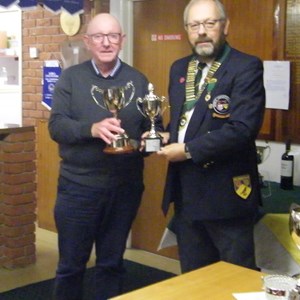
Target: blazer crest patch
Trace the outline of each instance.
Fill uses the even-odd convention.
[[[237,195],[243,199],[247,199],[249,196],[252,190],[251,180],[250,179],[250,175],[248,174],[244,175],[238,176],[237,177],[233,177],[234,188]]]
[[[230,98],[226,95],[219,95],[213,99],[212,105],[213,111],[214,109],[213,117],[220,118],[228,118],[230,115],[229,111],[230,107]]]

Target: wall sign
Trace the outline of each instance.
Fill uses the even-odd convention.
[[[151,41],[155,42],[160,41],[181,41],[182,39],[182,34],[151,34]]]

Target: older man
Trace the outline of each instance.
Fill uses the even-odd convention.
[[[131,151],[138,143],[143,133],[150,129],[150,124],[137,110],[135,102],[138,97],[144,97],[148,92],[148,81],[144,75],[120,60],[118,56],[124,42],[125,36],[118,21],[112,15],[103,13],[95,16],[88,25],[84,40],[92,56],[91,60],[65,69],[55,87],[49,129],[51,136],[59,145],[61,161],[57,197],[55,208],[55,218],[59,241],[59,260],[55,282],[54,298],[58,300],[82,299],[82,285],[86,264],[89,259],[93,245],[95,245],[96,256],[95,277],[95,299],[105,300],[121,293],[122,278],[124,274],[123,265],[123,257],[128,233],[138,210],[143,190],[143,153],[137,150]],[[120,113],[117,120],[103,103],[104,91],[119,86],[124,92],[126,101],[133,99]],[[107,145],[112,145],[124,131],[135,142],[132,146],[119,144],[105,152]]]
[[[193,54],[178,60],[172,65],[170,73],[169,96],[171,107],[169,134],[164,134],[166,140],[169,136],[169,143],[157,153],[166,157],[169,163],[163,206],[165,213],[172,201],[175,205],[175,215],[174,224],[177,236],[182,271],[186,272],[221,260],[255,269],[253,228],[260,200],[260,193],[257,166],[255,141],[263,120],[265,101],[265,92],[263,82],[263,66],[261,60],[232,48],[226,41],[229,28],[229,22],[223,4],[218,0],[192,0],[186,7],[184,13],[184,24]]]

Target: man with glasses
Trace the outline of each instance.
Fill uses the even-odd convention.
[[[143,190],[143,153],[137,150],[122,154],[108,154],[103,151],[107,144],[111,144],[116,138],[116,134],[122,134],[125,130],[131,141],[136,140],[131,146],[138,148],[142,134],[150,129],[150,122],[140,114],[136,107],[136,99],[148,95],[148,80],[143,74],[120,60],[118,56],[125,40],[125,36],[118,21],[112,15],[103,13],[95,16],[89,23],[84,39],[85,45],[92,55],[92,59],[64,70],[55,87],[49,126],[50,136],[58,143],[61,160],[56,202],[54,212],[58,234],[59,258],[55,282],[54,299],[60,300],[83,299],[83,276],[94,244],[96,257],[94,288],[95,295],[93,299],[106,300],[121,293],[122,281],[124,275],[123,258],[128,234],[139,207]],[[117,119],[103,104],[104,90],[115,87],[122,88],[128,105],[121,110]]]
[[[179,59],[170,67],[169,98],[171,108],[169,128],[169,132],[164,134],[164,140],[170,142],[157,153],[164,156],[169,162],[163,205],[165,214],[171,202],[174,202],[175,214],[172,224],[176,234],[182,271],[187,272],[221,260],[250,268],[256,269],[254,250],[253,229],[260,201],[260,194],[255,141],[263,120],[265,103],[265,92],[263,82],[263,66],[261,60],[232,48],[226,41],[229,28],[229,22],[223,4],[218,0],[191,0],[186,7],[184,13],[184,24],[192,50],[192,55]]]

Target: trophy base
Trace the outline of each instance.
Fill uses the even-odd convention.
[[[135,151],[134,147],[129,143],[129,140],[127,136],[124,136],[118,135],[117,140],[113,141],[111,145],[108,145],[104,148],[103,152],[107,154],[121,154],[130,153]]]
[[[160,137],[156,137],[158,138],[145,138],[145,152],[155,152],[159,151],[162,145],[162,142]]]

